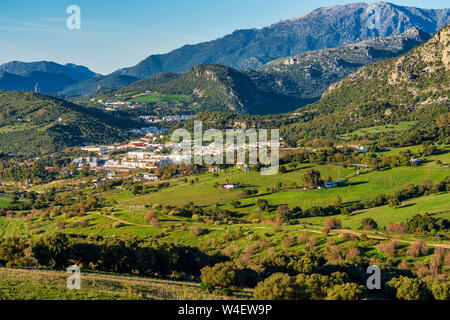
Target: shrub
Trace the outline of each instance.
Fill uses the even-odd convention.
[[[437,283],[432,286],[432,291],[433,297],[437,300],[450,300],[450,282],[440,282],[442,283]]]
[[[391,279],[390,281],[386,283],[387,290],[392,290],[396,298],[402,300],[420,300],[426,298],[427,294],[427,290],[425,284],[420,280],[415,278],[411,278],[400,276],[401,277]]]
[[[202,235],[207,233],[209,231],[206,228],[196,227],[195,226],[190,228],[190,233],[195,236],[197,236]]]
[[[306,288],[297,283],[294,278],[284,273],[275,273],[263,281],[258,283],[255,289],[254,294],[254,299],[259,300],[306,300],[310,298],[310,296],[306,290]]]
[[[327,291],[327,295],[326,300],[360,300],[366,298],[366,291],[365,287],[358,285],[355,283],[346,283],[344,284],[339,284],[334,286]]]
[[[378,228],[378,224],[371,218],[364,218],[362,221],[361,229],[366,230],[371,230],[376,229]]]
[[[308,235],[305,233],[300,234],[297,238],[297,240],[300,244],[304,244],[307,243],[308,239]]]
[[[157,216],[155,211],[152,210],[148,212],[147,213],[144,218],[144,220],[154,227],[156,228],[160,226],[158,221]]]
[[[288,236],[290,235],[283,237],[283,240],[282,238],[281,243],[284,248],[288,248],[294,244],[295,244],[295,238],[292,236]]]
[[[240,286],[238,270],[235,265],[231,262],[225,262],[216,264],[212,267],[208,266],[201,270],[201,277],[202,283],[208,284],[214,287],[225,288],[236,288]]]
[[[401,233],[405,233],[406,231],[406,227],[402,224],[404,223],[398,222],[394,222],[396,223],[391,223],[386,226],[386,231],[390,232]]]
[[[341,221],[335,217],[332,217],[325,219],[324,223],[325,225],[326,226],[330,228],[341,228],[342,226]]]
[[[119,221],[117,221],[113,223],[113,228],[119,228],[125,225],[121,222]]]
[[[425,243],[425,242],[421,240],[418,240],[412,244],[411,245],[407,252],[408,255],[415,258],[421,255],[426,255],[428,252],[428,248]]]
[[[267,211],[269,208],[269,204],[267,200],[265,199],[258,199],[256,205],[257,203],[257,207],[259,211]]]

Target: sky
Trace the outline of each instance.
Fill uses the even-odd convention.
[[[108,74],[120,68],[134,65],[151,54],[166,53],[183,45],[212,40],[230,33],[238,29],[259,28],[307,13],[319,7],[364,1],[338,0],[316,0],[312,1],[298,0],[107,0],[0,0],[0,64],[15,60],[27,62],[45,60],[64,64],[71,63],[83,65],[98,73]],[[425,8],[449,8],[448,0],[394,0],[389,2],[397,4]],[[81,28],[72,30],[67,28],[66,21],[70,15],[65,10],[71,5],[77,5],[81,12]]]

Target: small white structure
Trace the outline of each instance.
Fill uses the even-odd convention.
[[[230,190],[237,188],[241,187],[240,186],[236,184],[228,183],[224,184],[221,186],[225,189]]]
[[[333,188],[337,187],[337,183],[333,181],[325,181],[324,183],[324,187],[327,188]]]

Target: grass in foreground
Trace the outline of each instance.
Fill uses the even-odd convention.
[[[204,293],[197,283],[175,281],[137,277],[81,272],[81,290],[71,290],[66,287],[66,281],[70,275],[62,271],[34,270],[12,269],[0,268],[0,300],[115,300],[138,300],[187,299],[215,300],[228,299],[248,299],[252,297],[252,290],[245,289],[230,297]]]

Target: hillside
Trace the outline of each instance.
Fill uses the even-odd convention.
[[[68,63],[70,64],[63,65],[53,62],[49,61],[27,62],[16,61],[13,61],[0,65],[0,71],[8,72],[13,74],[25,76],[30,74],[30,73],[39,71],[54,74],[63,74],[77,82],[85,80],[95,76],[97,74],[89,69],[87,67]]]
[[[384,2],[380,2],[381,26],[380,30],[367,28],[368,14],[368,3],[357,3],[341,6],[321,8],[304,15],[259,29],[238,30],[230,34],[218,39],[193,45],[187,45],[166,54],[152,55],[139,63],[135,66],[118,70],[117,74],[128,75],[143,78],[147,78],[162,72],[185,72],[194,65],[209,63],[218,63],[238,69],[256,69],[273,60],[283,57],[290,56],[313,50],[336,47],[375,37],[384,37],[402,33],[413,27],[417,27],[431,34],[450,22],[450,9],[434,10],[399,6]]]
[[[450,84],[450,25],[446,25],[428,41],[407,53],[398,57],[365,66],[329,88],[320,101],[316,102],[300,112],[303,117],[303,122],[290,126],[287,130],[298,139],[308,139],[312,137],[335,137],[342,133],[350,132],[356,129],[389,123],[396,123],[403,120],[417,120],[421,126],[435,124],[439,115],[449,112]],[[445,128],[445,124],[438,125]]]
[[[110,75],[108,76],[96,76],[88,79],[67,87],[59,93],[64,96],[64,95],[71,96],[78,96],[83,95],[90,94],[95,91],[107,88],[111,88],[125,86],[139,80],[138,78],[132,76],[120,75]]]
[[[216,64],[207,64],[193,67],[187,72],[183,74],[168,73],[159,75],[153,78],[141,80],[126,87],[118,89],[117,93],[124,94],[142,93],[148,91],[152,93],[189,96],[194,111],[216,111],[249,114],[257,114],[278,113],[291,111],[302,104],[301,100],[278,94],[271,89],[276,86],[272,79],[258,79],[259,83],[250,78],[246,72],[241,72],[228,67]]]
[[[13,61],[0,65],[0,89],[10,90],[29,91],[50,94],[56,93],[76,83],[93,77],[97,75],[86,67],[73,64],[69,64],[63,65],[48,61],[28,62]]]
[[[6,72],[0,72],[0,90],[7,90],[34,91],[36,90],[36,84],[38,92],[45,93],[56,93],[71,85],[75,84],[76,81],[64,74],[60,73],[56,74],[40,71],[34,71],[25,75],[19,75]]]
[[[271,62],[259,69],[259,74],[263,73],[267,73],[273,76],[276,82],[283,84],[279,86],[284,94],[301,98],[318,99],[327,89],[332,84],[355,72],[361,67],[367,64],[398,56],[409,51],[416,46],[428,40],[430,35],[416,28],[412,28],[401,34],[383,38],[375,38],[342,47],[312,51],[289,57],[282,58]]]
[[[0,153],[10,153],[18,155],[31,155],[57,151],[70,146],[77,146],[95,143],[110,143],[120,141],[130,137],[127,128],[137,124],[131,121],[117,118],[94,109],[86,109],[80,106],[55,98],[39,94],[23,92],[0,91]]]

